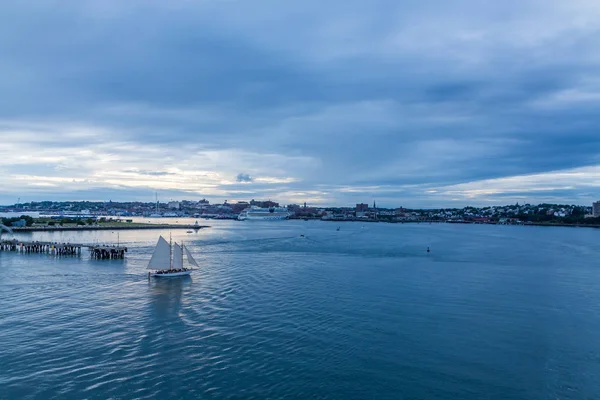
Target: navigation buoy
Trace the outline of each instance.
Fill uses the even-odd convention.
[[[430,249],[428,246],[427,248],[427,253],[431,252],[430,251]]]

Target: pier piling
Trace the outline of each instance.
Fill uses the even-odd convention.
[[[89,246],[90,253],[92,258],[97,259],[124,259],[127,251],[127,247],[113,246],[108,246]]]
[[[15,240],[4,240],[0,241],[0,251],[10,251],[24,254],[39,253],[45,253],[58,256],[81,256],[82,248],[87,247],[93,259],[124,259],[127,251],[127,247],[104,245],[89,245],[69,243],[46,242],[32,241],[31,242]]]

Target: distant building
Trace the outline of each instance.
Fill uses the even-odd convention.
[[[600,201],[599,201],[592,203],[592,213],[594,217],[600,217]]]
[[[279,203],[271,201],[257,201],[253,199],[250,201],[250,205],[259,207],[264,208],[278,207],[280,206]]]
[[[14,227],[25,227],[26,225],[26,220],[22,219],[20,219],[20,220],[12,222],[11,226]]]
[[[360,204],[356,204],[356,212],[364,212],[368,211],[369,206],[367,205],[369,204],[361,203]]]
[[[238,214],[245,209],[249,207],[249,203],[247,202],[237,202],[239,203],[231,204],[230,206],[232,210],[232,212]]]
[[[171,201],[169,202],[168,203],[168,208],[171,209],[180,209],[180,202],[176,201]]]

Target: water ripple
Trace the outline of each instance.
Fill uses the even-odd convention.
[[[596,282],[600,281],[599,243],[594,230],[530,230],[526,227],[371,225],[366,229],[359,224],[345,224],[341,232],[332,232],[332,224],[292,221],[265,225],[228,222],[185,239],[204,267],[191,278],[178,280],[147,280],[145,267],[157,233],[131,232],[122,234],[130,250],[127,261],[105,263],[84,257],[59,259],[44,256],[0,253],[3,280],[0,284],[1,384],[0,398],[133,398],[279,399],[283,398],[342,399],[482,399],[596,398],[600,390],[600,340],[600,295]],[[434,251],[428,255],[422,250],[429,245]]]

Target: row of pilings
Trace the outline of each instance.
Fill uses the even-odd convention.
[[[49,242],[29,242],[14,240],[4,240],[0,242],[0,251],[9,251],[23,253],[45,253],[55,255],[64,256],[68,255],[73,256],[77,256],[81,255],[82,248],[87,247],[90,252],[91,258],[100,260],[115,259],[124,259],[127,251],[126,247],[102,245],[96,245],[92,246],[80,244]]]
[[[122,247],[100,246],[93,246],[89,248],[92,259],[124,259],[128,248]]]
[[[22,253],[46,253],[54,255],[81,255],[81,250],[83,245],[79,244],[48,242],[25,242],[13,240],[9,241],[0,241],[0,251],[12,251]]]

